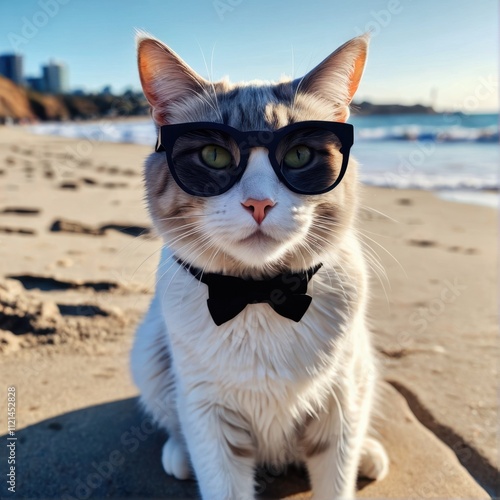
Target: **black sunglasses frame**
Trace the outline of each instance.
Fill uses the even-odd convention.
[[[290,190],[298,194],[309,195],[323,194],[334,189],[342,180],[346,172],[348,163],[350,150],[354,142],[354,129],[353,125],[341,122],[319,121],[304,121],[291,124],[274,131],[241,131],[225,124],[210,122],[192,122],[160,126],[155,151],[160,152],[165,151],[169,168],[172,175],[179,187],[189,194],[201,197],[217,196],[226,192],[234,186],[241,178],[246,169],[252,148],[262,147],[268,149],[268,156],[272,167],[279,180]],[[197,130],[211,130],[224,132],[234,140],[240,150],[240,160],[235,170],[233,180],[226,186],[222,187],[215,193],[200,193],[194,191],[184,184],[178,176],[172,156],[174,146],[178,138],[182,135]],[[282,171],[282,166],[278,162],[275,153],[280,141],[291,132],[307,127],[323,129],[333,133],[340,141],[341,145],[340,152],[343,156],[342,166],[339,175],[332,185],[322,190],[313,192],[304,191],[291,185],[287,180]]]

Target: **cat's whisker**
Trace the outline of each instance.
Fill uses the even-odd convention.
[[[337,277],[337,282],[340,286],[341,293],[344,297],[346,305],[349,313],[350,311],[350,306],[349,295],[345,288],[342,280],[334,265],[331,265],[332,269]],[[306,241],[308,245],[308,249],[311,253],[315,253],[313,248],[317,245],[314,245],[316,242],[306,237]],[[344,274],[348,277],[348,275],[341,265],[340,265],[335,257],[332,254],[331,257],[335,260],[335,264],[339,266]],[[327,267],[325,268],[332,290],[334,289],[332,277],[329,275]],[[330,243],[326,239],[325,242]]]
[[[206,240],[205,239],[209,237],[205,235],[201,235],[193,241],[189,242],[183,247],[181,247],[182,251],[188,253],[187,258],[191,258],[194,252],[190,250],[194,247],[196,250],[196,246],[201,242]],[[159,277],[158,277],[156,281],[155,286],[156,287],[158,283],[170,270],[175,264],[179,264],[177,260],[173,260],[173,261],[166,271]],[[165,288],[165,294],[171,285],[173,280],[179,271],[184,266],[179,265],[179,269],[176,270]]]
[[[214,103],[209,101],[204,95],[199,94],[196,90],[192,89],[186,89],[186,91],[191,93],[194,98],[200,101],[205,104],[209,107],[218,115],[220,115],[220,113],[220,111],[215,107]],[[206,91],[206,89],[199,84],[200,87],[203,93],[207,95],[211,98],[210,94]],[[219,120],[220,119],[222,118],[219,116]]]
[[[201,275],[202,278],[205,273],[206,269],[211,265],[215,258],[221,250],[221,248],[219,247],[213,252],[212,256],[202,270]]]
[[[406,278],[408,278],[408,276],[404,268],[397,258],[388,250],[382,245],[372,238],[364,234],[363,237],[369,240],[379,247],[380,248],[388,255],[393,259],[395,263],[397,263],[400,268],[403,272]]]
[[[391,256],[396,261],[407,277],[405,270],[396,258],[382,245],[365,233],[370,232],[359,228],[353,229],[361,236],[360,240],[364,248],[369,249],[368,251],[372,253],[372,258],[368,259],[370,266],[382,286],[387,302],[389,303],[388,295],[382,278],[384,278],[389,286],[390,288],[390,282],[388,278],[387,273],[378,254],[364,239],[365,238],[374,243]],[[348,229],[348,226],[326,219],[321,216],[317,216],[318,219],[323,220],[323,224],[320,224],[314,221],[314,226],[318,228],[329,229],[325,224],[344,228]]]
[[[133,279],[135,275],[144,264],[152,257],[159,252],[164,248],[172,245],[184,238],[189,237],[196,233],[199,227],[199,222],[195,222],[183,225],[179,227],[164,231],[160,236],[165,237],[168,233],[173,232],[183,231],[190,226],[195,228],[187,232],[183,232],[180,236],[175,238],[172,240],[167,240],[156,250],[141,262],[141,263],[134,271],[132,275],[131,279]],[[148,280],[151,275],[151,272],[148,276]]]
[[[316,238],[318,239],[328,247],[330,247],[333,245],[332,241],[331,241],[325,237],[319,234],[315,233],[314,235],[310,235],[310,238]],[[345,276],[348,277],[349,273],[345,270],[336,257],[334,253],[331,253],[330,256],[334,259],[336,263],[340,268]],[[340,284],[342,285],[343,281],[340,277],[336,270],[334,266],[333,265],[333,269],[337,275]],[[313,223],[312,227],[317,227],[317,225]],[[315,243],[314,240],[313,243]]]
[[[131,276],[130,280],[133,280],[136,274],[145,263],[155,255],[160,252],[166,247],[163,243],[160,247],[155,250],[138,265],[133,272]],[[152,273],[148,273],[150,274],[147,277],[148,280],[151,277]]]
[[[387,219],[391,221],[399,224],[401,222],[378,210],[373,208],[366,205],[361,205],[360,209],[376,213],[377,214],[382,216]]]
[[[198,43],[201,52],[205,67],[209,78],[208,81],[213,93],[213,97],[205,88],[205,87],[200,85],[202,92],[208,96],[212,102],[213,105],[212,108],[218,115],[218,117],[222,123],[223,120],[219,105],[216,91],[215,86],[213,82],[213,62],[215,47],[215,43],[212,48],[210,70],[209,70],[205,55],[202,46]]]
[[[220,108],[216,91],[215,86],[213,83],[213,64],[215,48],[215,43],[212,49],[210,65],[211,75],[210,82],[213,92],[216,106],[219,113],[219,117],[222,123],[223,121],[223,117]]]
[[[155,220],[160,221],[167,222],[177,220],[183,220],[187,219],[202,218],[207,217],[212,214],[191,214],[188,216],[179,216],[173,217],[159,218]]]
[[[166,246],[171,246],[177,243],[183,239],[188,238],[194,234],[196,234],[195,230],[191,230],[191,231],[187,233],[183,233],[183,234],[174,239],[169,241],[162,246],[162,248]],[[186,246],[193,243],[191,242],[187,242],[185,246]],[[150,278],[152,273],[150,273],[148,277],[149,278]],[[158,282],[158,278],[155,284],[155,287]],[[161,262],[159,268],[163,265]],[[195,242],[199,241],[195,238]],[[182,245],[180,248],[183,249]]]

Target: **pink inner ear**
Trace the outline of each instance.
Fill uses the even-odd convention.
[[[363,72],[366,60],[366,51],[364,51],[355,59],[354,66],[350,81],[349,92],[351,101],[358,88]]]
[[[203,90],[206,81],[198,75],[178,56],[171,49],[154,39],[144,39],[139,42],[138,49],[138,64],[141,83],[145,95],[152,108],[152,116],[158,125],[163,125],[170,122],[168,108],[170,104],[180,101],[194,93],[198,93]]]

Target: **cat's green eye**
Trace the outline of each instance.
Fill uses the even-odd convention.
[[[214,144],[211,144],[204,147],[201,152],[201,156],[205,164],[210,167],[217,169],[228,168],[231,164],[232,158],[230,153],[222,147]]]
[[[303,145],[298,145],[291,148],[285,155],[283,161],[286,166],[293,169],[297,169],[306,166],[309,162],[312,156],[311,151],[307,146]]]

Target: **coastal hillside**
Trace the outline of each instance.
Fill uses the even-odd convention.
[[[127,91],[121,95],[113,95],[108,93],[84,94],[75,95],[71,94],[54,95],[37,92],[18,86],[11,81],[0,76],[0,124],[8,121],[21,122],[84,120],[106,117],[141,116],[147,115],[149,111],[149,106],[142,92]],[[360,116],[373,115],[418,114],[435,114],[434,108],[417,104],[409,106],[397,104],[374,104],[366,101],[359,103],[354,103],[352,107],[353,114]]]
[[[5,121],[6,118],[9,117],[16,121],[30,120],[28,121],[35,120],[35,115],[30,105],[27,93],[25,90],[16,85],[10,80],[0,76],[0,122]]]
[[[139,116],[148,114],[149,106],[141,92],[128,91],[121,95],[101,94],[88,94],[80,95],[66,94],[56,95],[37,92],[16,85],[12,81],[0,76],[0,124],[10,121],[16,122],[59,121],[95,119],[101,117]]]

